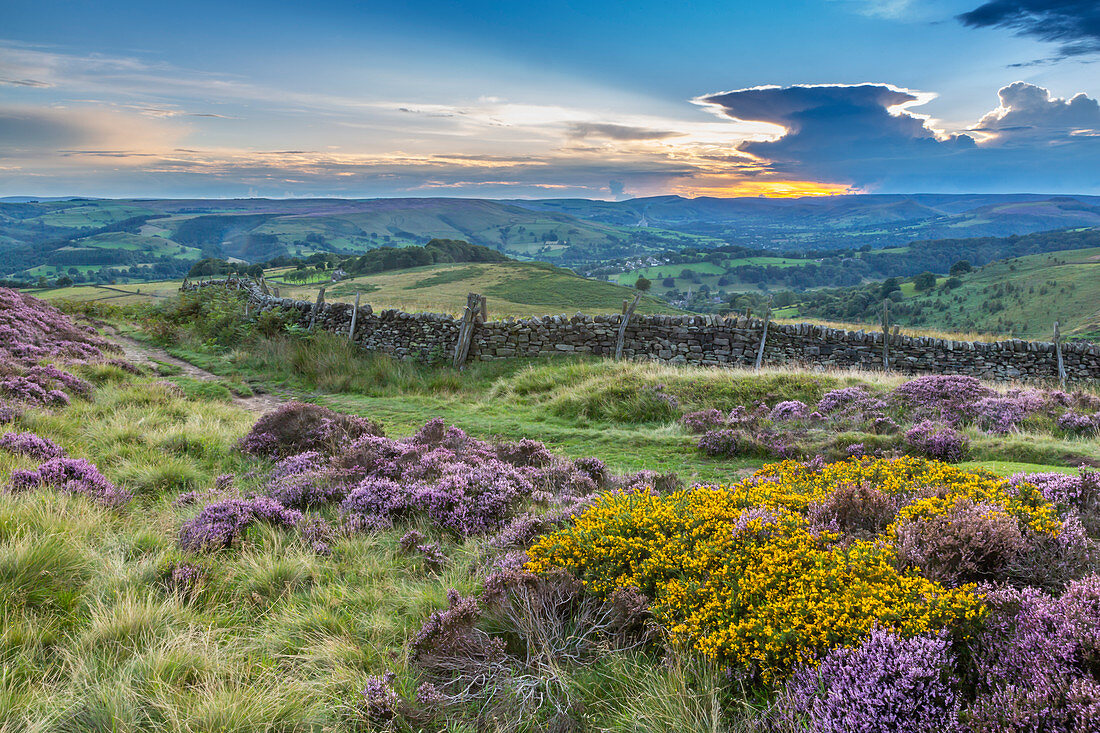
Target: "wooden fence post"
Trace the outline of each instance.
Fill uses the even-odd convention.
[[[765,315],[762,333],[757,352],[754,369],[758,372],[762,366],[766,341],[771,317],[771,308],[767,307]]]
[[[1064,389],[1067,377],[1064,365],[1061,346],[1061,342],[1060,325],[1058,321],[1054,321],[1054,343],[1056,355],[1057,371],[1060,384]]]
[[[639,291],[635,296],[633,300],[623,313],[618,333],[614,355],[614,360],[621,360],[626,330],[629,320],[633,313],[642,295]]]
[[[322,286],[319,291],[317,299],[313,307],[309,326],[309,330],[312,332],[321,308],[324,303],[325,287]]]
[[[883,344],[882,360],[884,371],[889,371],[889,346],[890,334],[889,330],[890,326],[889,321],[889,300],[884,298],[882,320]]]
[[[453,361],[453,366],[457,368],[462,367],[467,359],[477,318],[481,310],[482,296],[475,293],[469,293],[466,307],[460,327],[459,336],[456,343]]]
[[[482,322],[484,323],[488,321],[487,298],[484,296],[480,296],[480,314]]]
[[[361,292],[357,291],[350,325],[348,335],[348,341],[354,341],[354,336],[359,308]]]

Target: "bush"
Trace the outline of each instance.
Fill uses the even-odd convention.
[[[937,425],[929,421],[923,421],[910,428],[905,434],[905,442],[908,448],[920,455],[947,462],[958,462],[965,459],[969,454],[969,441],[966,436],[950,428]]]
[[[836,649],[829,652],[818,666],[807,666],[798,670],[779,695],[781,715],[792,728],[807,725],[817,733],[881,733],[887,731],[902,733],[946,733],[957,730],[958,700],[951,684],[952,666],[945,635],[920,635],[908,638],[876,628],[858,647]]]
[[[363,436],[380,436],[384,434],[380,425],[367,419],[337,412],[322,406],[298,402],[291,402],[263,415],[239,444],[242,451],[261,457],[274,457],[287,456],[312,451],[333,453],[343,444],[351,442]]]
[[[542,538],[530,551],[529,570],[544,573],[560,567],[575,573],[590,591],[607,597],[617,589],[634,587],[653,600],[654,613],[668,628],[706,654],[732,664],[757,670],[766,681],[784,677],[793,666],[808,662],[834,646],[858,642],[878,623],[912,634],[938,628],[976,612],[979,601],[965,590],[949,591],[911,572],[900,573],[893,568],[893,552],[875,542],[855,541],[845,548],[833,547],[829,536],[809,532],[805,519],[787,510],[762,508],[768,495],[747,484],[733,488],[701,487],[664,496],[645,494],[614,494],[601,497],[569,527]]]
[[[915,518],[901,523],[894,529],[899,560],[919,569],[927,576],[949,585],[991,580],[1003,577],[1006,569],[1029,545],[1017,519],[995,505],[974,503],[965,499],[956,502],[943,513]]]

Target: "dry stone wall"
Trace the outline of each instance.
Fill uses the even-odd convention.
[[[763,320],[705,315],[683,316],[633,315],[626,326],[623,358],[689,364],[738,366],[753,365],[764,328]],[[914,374],[960,374],[995,380],[1050,380],[1059,377],[1054,343],[1014,340],[986,343],[891,335],[888,346],[891,370]],[[613,355],[622,315],[548,316],[477,323],[467,361],[569,354]],[[763,364],[882,369],[883,332],[850,331],[809,324],[773,324],[768,325]],[[460,321],[449,315],[386,310],[375,312],[368,306],[360,306],[353,340],[364,349],[431,362],[451,360],[459,337]],[[185,286],[191,288],[212,285],[239,288],[255,310],[286,309],[299,324],[309,325],[316,304],[264,295],[254,284],[235,281],[215,281]],[[1067,379],[1077,381],[1100,379],[1100,345],[1075,342],[1061,344]],[[315,327],[346,334],[351,324],[353,305],[329,302],[317,309]]]

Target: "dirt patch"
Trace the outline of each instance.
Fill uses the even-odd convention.
[[[119,333],[114,328],[106,327],[105,332],[106,337],[121,347],[125,358],[132,363],[156,370],[157,363],[170,365],[179,369],[181,374],[196,380],[220,382],[221,378],[214,374],[177,357],[158,347],[144,344]],[[232,400],[234,404],[248,410],[260,413],[267,412],[291,400],[275,394],[259,394],[248,397],[233,395]]]

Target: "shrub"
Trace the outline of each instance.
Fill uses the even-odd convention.
[[[928,375],[911,380],[894,389],[891,394],[892,400],[906,407],[913,408],[920,412],[942,416],[946,419],[954,419],[968,406],[981,398],[994,397],[995,393],[975,378],[961,375]]]
[[[758,442],[753,434],[741,429],[726,428],[709,431],[699,438],[698,447],[709,456],[716,457],[726,457],[767,455],[768,450]]]
[[[837,389],[827,392],[817,404],[816,411],[822,414],[828,414],[843,411],[849,411],[866,408],[873,402],[873,397],[867,392],[865,388],[856,386]]]
[[[703,653],[737,665],[758,669],[765,681],[783,677],[796,664],[807,663],[834,646],[855,643],[877,625],[886,625],[907,634],[919,633],[979,614],[978,600],[965,589],[950,591],[911,572],[895,571],[893,551],[874,542],[856,541],[845,549],[830,545],[835,536],[810,533],[803,518],[787,510],[760,508],[767,495],[753,496],[754,486],[737,487],[700,487],[665,496],[638,493],[604,495],[571,526],[540,539],[530,551],[529,570],[542,574],[560,567],[576,574],[591,592],[607,597],[617,589],[632,587],[654,599],[654,613],[677,636],[685,638]]]
[[[278,526],[295,527],[302,518],[301,513],[285,507],[273,499],[266,497],[255,497],[251,499],[229,499],[208,504],[193,518],[184,523],[179,533],[179,544],[184,549],[192,551],[207,551],[229,548],[244,532],[248,527],[257,522],[265,522]]]
[[[899,523],[894,529],[899,560],[919,569],[927,576],[950,585],[989,580],[1003,576],[1004,570],[1027,548],[1028,543],[1017,519],[996,505],[974,503],[964,498],[957,501],[942,513],[916,517]]]
[[[957,730],[958,700],[951,684],[952,668],[946,635],[919,635],[908,638],[880,629],[874,629],[858,647],[832,649],[817,666],[810,665],[800,668],[785,686],[779,698],[782,717],[794,728],[806,723],[816,733],[881,733],[887,731],[902,733],[946,733]]]
[[[360,417],[339,413],[322,406],[297,402],[291,402],[263,415],[240,442],[240,447],[243,451],[254,455],[268,457],[290,456],[311,451],[334,453],[340,445],[354,441],[363,436],[382,436],[383,432],[378,424]]]
[[[1100,428],[1100,420],[1094,415],[1083,415],[1070,411],[1068,411],[1057,418],[1056,423],[1057,427],[1066,432],[1075,435],[1090,435],[1096,433]]]
[[[921,455],[931,458],[948,462],[957,462],[965,459],[969,452],[969,440],[962,434],[950,428],[939,426],[929,421],[924,421],[917,424],[907,431],[905,435],[905,442],[909,449]]]
[[[808,515],[815,524],[851,534],[868,535],[876,535],[885,530],[894,518],[899,506],[898,497],[888,495],[868,482],[841,484],[820,502],[810,505]]]
[[[771,420],[779,422],[802,419],[806,418],[809,414],[809,409],[805,403],[797,400],[782,401],[775,405],[769,416]]]
[[[725,422],[726,416],[719,410],[713,408],[684,414],[680,419],[680,423],[688,432],[697,434],[706,432],[721,425]]]
[[[39,436],[33,433],[25,432],[23,433],[6,433],[0,436],[0,449],[24,455],[36,460],[42,461],[63,456],[66,452],[62,448],[48,439]]]
[[[42,486],[55,488],[69,493],[83,495],[101,504],[108,506],[119,506],[129,501],[131,497],[127,491],[116,486],[100,473],[97,467],[86,460],[58,457],[46,461],[33,471],[14,471],[9,479],[14,490],[26,490]]]

